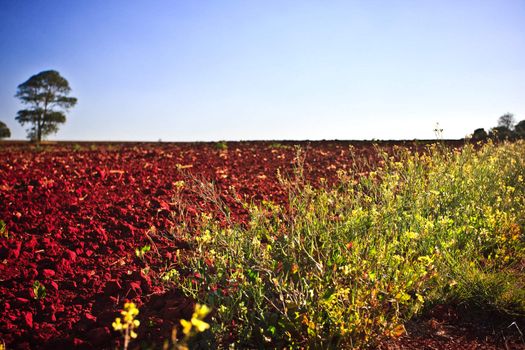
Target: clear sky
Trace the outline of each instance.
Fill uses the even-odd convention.
[[[433,138],[435,123],[439,122],[446,138],[460,138],[480,127],[489,128],[496,125],[498,117],[507,112],[513,112],[517,120],[525,119],[525,0],[439,0],[433,1],[315,0],[141,0],[0,0],[0,117],[11,129],[13,139],[25,139],[26,131],[13,118],[22,106],[14,96],[17,86],[34,74],[47,69],[56,69],[70,82],[72,93],[79,101],[58,133],[50,136],[50,140],[147,140],[180,141],[280,139],[414,139]]]

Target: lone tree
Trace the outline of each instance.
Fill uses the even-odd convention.
[[[29,108],[18,111],[17,115],[15,119],[22,125],[27,123],[32,125],[28,130],[28,137],[38,143],[47,135],[58,131],[58,125],[66,121],[65,111],[72,107],[77,103],[77,99],[73,97],[68,97],[71,89],[67,80],[60,75],[57,71],[51,70],[47,70],[32,76],[25,82],[19,85],[15,97],[19,98]]]
[[[0,121],[0,139],[3,138],[9,138],[11,135],[10,130],[4,122]]]
[[[515,122],[515,119],[513,114],[511,113],[507,113],[503,115],[498,119],[498,127],[504,127],[508,129],[509,130],[513,130]]]

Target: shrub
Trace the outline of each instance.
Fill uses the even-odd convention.
[[[477,141],[486,140],[488,136],[487,132],[483,128],[479,128],[475,130],[472,135],[472,139],[473,141]]]
[[[8,138],[11,137],[11,133],[10,130],[5,123],[0,121],[0,139],[4,138]]]
[[[514,130],[518,138],[525,139],[525,120],[522,120],[515,125],[515,129]]]
[[[511,140],[513,139],[515,135],[513,131],[505,126],[498,126],[493,128],[492,128],[489,133],[490,138],[501,141],[504,140]]]
[[[227,142],[225,141],[219,141],[215,143],[215,148],[219,150],[227,150],[228,148]]]

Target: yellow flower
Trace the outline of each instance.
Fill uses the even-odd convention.
[[[408,294],[403,291],[401,291],[397,293],[395,297],[399,302],[403,303],[407,302],[411,298],[409,294]]]
[[[122,311],[122,315],[128,314],[134,317],[139,314],[139,311],[134,302],[126,302],[124,306],[124,310]]]
[[[197,328],[198,332],[202,332],[210,328],[210,325],[207,323],[201,320],[194,318],[192,318],[191,323],[192,324]]]
[[[123,329],[123,324],[121,323],[121,319],[117,317],[113,323],[112,324],[113,327],[115,331],[119,331]]]
[[[131,302],[126,302],[122,311],[121,312],[122,318],[118,316],[112,324],[115,331],[119,331],[123,333],[125,338],[125,341],[128,342],[130,338],[134,339],[138,336],[134,329],[140,325],[140,321],[135,319],[135,316],[138,315],[139,311],[135,304]]]
[[[406,238],[411,239],[417,239],[419,236],[419,234],[415,232],[409,231],[410,232],[405,232],[405,234],[404,234]]]
[[[197,303],[195,307],[195,311],[192,318],[195,318],[202,319],[208,315],[211,310],[208,306],[199,304]]]
[[[207,305],[196,304],[194,312],[192,316],[191,321],[183,320],[185,319],[179,321],[183,327],[183,332],[187,337],[191,332],[192,328],[195,327],[198,332],[202,332],[210,328],[210,325],[202,320],[207,316],[211,310]]]
[[[192,323],[189,321],[183,319],[179,321],[183,327],[183,332],[186,336],[187,335],[190,333],[192,327]]]
[[[416,293],[417,300],[422,303],[424,303],[424,299],[423,296],[418,293]]]

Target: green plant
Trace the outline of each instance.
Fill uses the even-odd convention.
[[[175,269],[170,269],[161,275],[161,279],[165,282],[173,281],[177,280],[180,276],[180,273]]]
[[[9,232],[8,232],[6,223],[2,220],[0,220],[0,237],[8,238],[9,236]]]
[[[284,144],[278,142],[274,142],[267,146],[271,149],[287,149],[292,148],[292,146]]]
[[[35,281],[33,284],[33,290],[34,298],[38,300],[43,299],[46,297],[46,287],[38,281]]]
[[[11,133],[10,130],[4,122],[0,121],[0,139],[4,138],[8,138],[11,137]]]
[[[518,292],[525,277],[517,266],[525,257],[525,242],[523,235],[525,204],[525,142],[497,144],[488,143],[484,145],[466,145],[461,149],[448,149],[442,144],[433,145],[421,153],[398,147],[392,155],[378,150],[382,164],[366,174],[357,166],[355,172],[339,172],[339,183],[332,187],[314,187],[305,181],[300,167],[294,178],[280,180],[289,193],[288,207],[269,202],[247,205],[252,219],[248,225],[225,224],[207,217],[198,228],[199,234],[186,233],[195,246],[194,253],[181,262],[175,282],[189,295],[215,309],[210,329],[223,345],[235,334],[234,342],[240,347],[255,347],[259,346],[300,348],[357,347],[370,345],[381,336],[400,336],[404,331],[403,323],[424,308],[426,304],[453,300],[459,302],[472,301],[480,307],[489,307],[502,312],[525,313],[523,294]]]
[[[137,248],[135,250],[135,254],[138,258],[142,260],[144,258],[145,254],[151,250],[151,245],[147,244],[140,248],[141,249]]]
[[[226,141],[219,141],[215,143],[215,148],[219,150],[227,150],[228,148]]]

